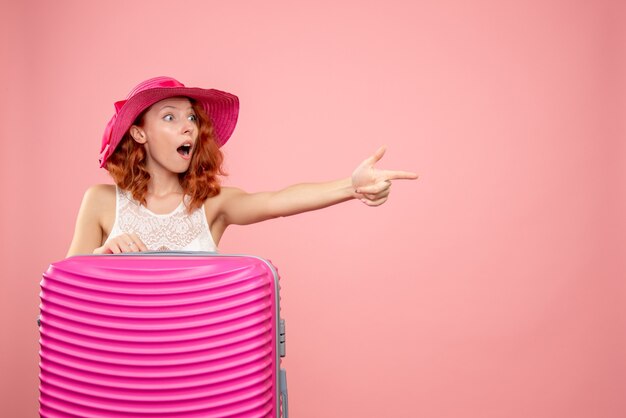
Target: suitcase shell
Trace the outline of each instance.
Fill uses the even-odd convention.
[[[280,318],[278,273],[269,261],[253,256],[224,255],[212,253],[131,253],[119,255],[94,255],[74,256],[52,264],[44,274],[41,286],[40,349],[40,416],[45,417],[178,417],[287,417],[286,376],[280,365],[284,351],[284,323]]]

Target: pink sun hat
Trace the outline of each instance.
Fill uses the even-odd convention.
[[[114,103],[115,113],[107,124],[103,136],[99,160],[101,168],[105,166],[107,160],[114,151],[125,134],[132,125],[141,112],[155,103],[167,98],[182,96],[191,98],[202,104],[213,125],[218,146],[224,145],[233,133],[238,118],[239,102],[237,96],[219,90],[190,87],[186,87],[178,81],[170,77],[161,76],[149,79],[136,86],[128,95],[126,99]]]

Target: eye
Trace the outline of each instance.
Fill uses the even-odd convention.
[[[163,117],[163,120],[167,121],[171,121],[175,118],[174,117],[172,114],[168,114]]]
[[[196,115],[194,114],[193,114],[189,116],[188,119],[194,122],[198,122],[196,121],[198,120]]]

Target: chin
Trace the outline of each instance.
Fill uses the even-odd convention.
[[[188,166],[187,168],[181,169],[173,170],[174,173],[179,174],[184,174],[188,172],[189,168]]]
[[[171,167],[171,171],[177,173],[177,174],[181,174],[187,172],[189,169],[191,165],[190,161],[188,162],[185,163],[187,164],[173,164]]]

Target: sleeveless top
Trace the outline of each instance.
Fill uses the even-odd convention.
[[[190,196],[184,195],[185,201],[180,203],[172,212],[165,214],[158,214],[154,213],[133,199],[131,193],[120,188],[116,184],[116,208],[115,221],[110,234],[105,242],[123,233],[136,233],[150,251],[184,250],[191,251],[217,251],[216,245],[211,235],[205,213],[204,206],[194,210],[191,214],[187,214],[185,203],[190,202]]]

